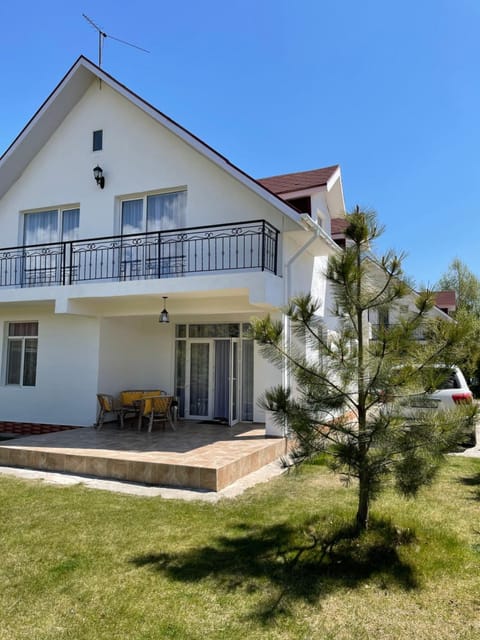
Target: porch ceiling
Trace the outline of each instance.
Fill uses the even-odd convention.
[[[37,301],[27,300],[17,300],[15,301],[0,301],[0,310],[2,314],[15,313],[19,311],[23,313],[37,313],[40,311],[51,312],[55,312],[55,300],[41,300]]]
[[[248,290],[231,290],[225,291],[174,293],[168,294],[167,307],[171,317],[176,318],[195,316],[220,316],[224,315],[253,314],[265,309],[273,309],[272,305],[251,302]],[[63,313],[101,317],[114,317],[159,315],[164,302],[162,296],[158,294],[143,294],[135,296],[123,296],[112,298],[94,298],[70,299]],[[57,313],[62,312],[57,309]]]

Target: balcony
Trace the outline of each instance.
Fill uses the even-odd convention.
[[[370,340],[377,340],[382,339],[382,335],[386,332],[391,328],[398,326],[394,323],[388,323],[374,324],[370,323]],[[412,339],[416,340],[421,341],[425,340],[425,331],[423,327],[419,327],[414,329],[412,333]]]
[[[63,285],[102,281],[113,282],[179,277],[220,272],[257,271],[267,271],[277,274],[278,230],[264,220],[250,222],[207,226],[60,242],[0,249],[0,287],[16,288]]]

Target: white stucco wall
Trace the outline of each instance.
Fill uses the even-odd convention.
[[[38,309],[0,310],[0,324],[4,329],[1,334],[0,357],[2,364],[2,376],[0,386],[0,420],[6,420],[69,425],[91,425],[95,420],[98,371],[99,320],[91,318],[60,316]],[[5,384],[5,374],[6,322],[31,322],[38,321],[38,354],[36,387],[23,387]]]
[[[326,197],[326,191],[319,191],[311,195],[311,214],[313,219],[318,222],[323,229],[330,235],[331,230],[331,217]]]
[[[0,315],[0,325],[6,327],[7,322],[25,322],[38,321],[39,327],[36,387],[6,386],[4,366],[0,386],[0,420],[9,421],[89,426],[95,422],[97,408],[96,393],[103,392],[117,396],[120,390],[132,388],[159,388],[174,394],[175,324],[160,325],[155,317],[135,318],[108,318],[100,319],[70,316],[57,316],[47,311],[28,309],[20,314],[11,310],[5,315]],[[267,387],[282,383],[281,372],[262,357],[255,345],[254,354],[254,422],[264,422],[264,411],[258,406],[257,400]],[[3,335],[0,346],[0,361],[5,365],[5,351],[6,339]],[[236,318],[241,322],[248,318]],[[236,321],[232,316],[227,321]]]
[[[80,237],[86,238],[112,235],[119,232],[119,198],[158,190],[188,187],[186,227],[252,219],[266,219],[279,228],[285,219],[279,211],[185,143],[137,107],[106,85],[94,81],[85,95],[65,119],[44,147],[31,162],[20,179],[0,201],[0,235],[3,247],[22,244],[20,212],[66,205],[80,206]],[[103,151],[92,152],[92,131],[103,128]],[[100,189],[95,183],[92,170],[97,163],[104,169],[105,189]]]
[[[40,324],[37,383],[34,388],[7,387],[0,380],[0,420],[47,422],[57,424],[90,425],[95,419],[97,391],[116,394],[121,389],[133,387],[159,387],[173,392],[174,351],[174,319],[169,326],[158,326],[157,317],[163,287],[177,296],[168,300],[174,310],[176,305],[192,315],[194,309],[184,309],[202,286],[205,290],[207,311],[202,313],[201,321],[208,321],[208,290],[236,287],[231,296],[242,321],[247,321],[249,316],[286,303],[289,296],[314,290],[322,294],[314,256],[326,252],[318,248],[298,256],[292,265],[288,282],[282,264],[294,255],[313,235],[296,228],[294,224],[272,205],[185,143],[104,83],[95,82],[25,170],[21,177],[0,200],[0,235],[2,248],[23,243],[23,212],[73,206],[80,207],[80,238],[108,236],[120,233],[120,200],[163,190],[187,187],[186,227],[249,220],[266,219],[281,231],[290,230],[280,243],[279,276],[255,274],[220,274],[209,279],[181,278],[134,283],[96,283],[67,287],[2,290],[0,302],[0,327],[8,320],[38,320]],[[256,405],[256,398],[267,388],[282,381],[281,373],[261,357],[255,348],[254,419],[262,422],[265,413]],[[102,165],[106,182],[104,190],[95,185],[92,170],[96,164]],[[103,151],[92,152],[92,131],[103,128]],[[107,318],[106,306],[116,286],[122,297]],[[328,213],[324,196],[320,194],[312,204],[317,210]],[[239,316],[230,316],[225,309],[216,321],[238,321]],[[142,317],[127,317],[142,305],[146,307]],[[30,296],[39,302],[29,310],[24,305]],[[210,304],[210,313],[219,313],[218,304]],[[4,362],[4,340],[0,346],[0,361]],[[47,312],[42,301],[42,296],[51,301]],[[4,306],[10,295],[17,305]],[[199,282],[198,286],[189,285],[187,280]]]
[[[175,329],[175,324],[162,325],[158,323],[157,317],[147,318],[111,318],[101,320],[100,341],[99,391],[116,395],[123,389],[159,388],[174,394]],[[257,400],[266,388],[282,383],[282,374],[278,369],[260,355],[258,347],[254,346],[254,422],[263,422],[265,418],[264,411],[258,405]],[[247,322],[250,317],[226,316],[228,317],[211,316],[211,318],[201,318],[201,322]],[[180,324],[196,323],[200,318],[184,317]]]
[[[161,389],[173,394],[173,376],[174,340],[175,328],[174,324],[160,325],[156,316],[146,318],[127,318],[103,319],[101,323],[99,362],[100,360],[98,391],[115,395],[122,389]]]
[[[287,236],[284,240],[284,266],[283,273],[285,290],[284,294],[285,304],[293,296],[310,293],[320,302],[319,313],[322,315],[327,312],[326,302],[327,296],[325,275],[328,261],[328,255],[317,239],[313,244],[309,244],[313,236],[305,234],[301,239],[297,237],[295,241]]]

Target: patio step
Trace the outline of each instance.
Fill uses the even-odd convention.
[[[85,428],[0,442],[0,465],[76,474],[163,486],[186,487],[207,491],[218,491],[284,455],[285,443],[280,439],[268,439],[264,437],[264,429],[247,425],[232,428],[215,426],[207,428],[203,425],[187,426],[182,425],[175,433],[162,432],[149,434],[106,429],[99,431],[89,428]]]

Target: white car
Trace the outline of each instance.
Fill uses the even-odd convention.
[[[395,406],[387,401],[381,411],[389,412],[393,410],[398,415],[404,416],[406,419],[415,418],[416,410],[435,411],[448,410],[460,405],[471,405],[473,401],[473,395],[461,370],[456,366],[445,368],[440,365],[434,369],[443,369],[441,376],[432,375],[432,370],[426,372],[426,378],[441,378],[441,382],[437,384],[434,390],[406,396]],[[475,446],[475,427],[470,433],[466,433],[464,437],[458,444],[458,451],[462,451],[466,448]]]
[[[473,401],[473,395],[463,374],[459,367],[451,366],[449,375],[439,384],[437,388],[433,391],[415,396],[409,399],[409,406],[422,408],[445,409],[453,408],[458,405],[465,404],[471,404]]]
[[[472,404],[473,400],[473,395],[463,374],[459,367],[455,366],[449,366],[435,365],[430,368],[424,368],[426,389],[435,385],[435,389],[419,393],[414,393],[404,396],[403,398],[397,397],[400,402],[400,406],[409,413],[408,408],[436,409],[443,410],[450,409],[463,404]],[[386,395],[384,402],[387,409],[393,409],[392,400]],[[395,368],[400,372],[405,369],[401,365]]]

